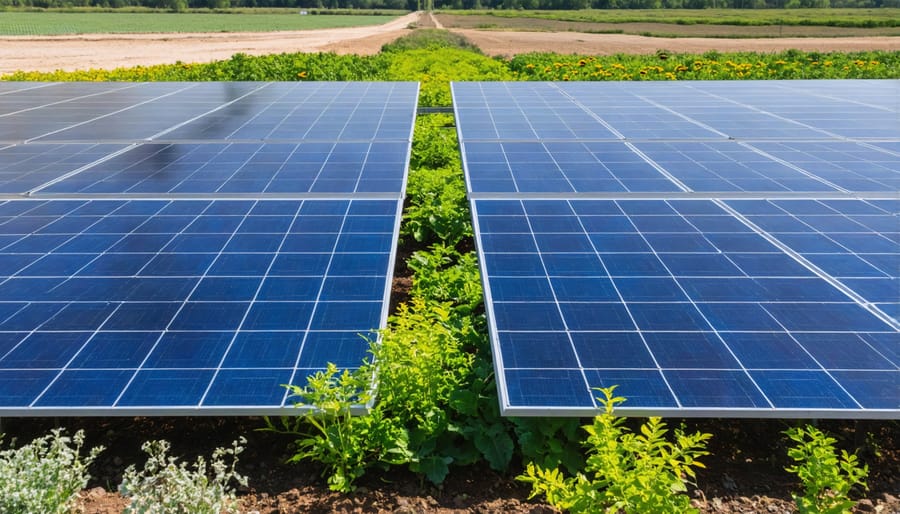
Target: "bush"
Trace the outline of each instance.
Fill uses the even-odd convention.
[[[64,435],[63,429],[56,429],[46,436],[39,438],[20,448],[0,451],[0,512],[7,514],[60,514],[71,510],[80,490],[87,486],[90,476],[86,470],[104,448],[93,447],[84,458],[80,455],[84,442],[84,431],[78,431],[71,438]]]
[[[849,513],[856,502],[847,498],[852,487],[859,485],[866,488],[864,480],[868,473],[868,466],[858,466],[856,455],[843,450],[839,459],[834,448],[836,440],[812,426],[791,428],[784,433],[797,444],[788,450],[788,456],[797,463],[785,469],[800,478],[804,488],[803,495],[796,494],[792,495],[800,514],[838,514]]]
[[[548,469],[529,463],[524,475],[518,476],[519,480],[532,484],[532,497],[543,494],[553,506],[575,513],[620,512],[640,514],[649,513],[678,513],[693,512],[686,491],[686,480],[695,476],[694,469],[704,467],[696,458],[709,454],[705,450],[706,442],[712,435],[703,433],[685,434],[681,428],[674,432],[674,442],[668,441],[665,436],[668,431],[659,417],[652,417],[640,427],[640,434],[634,434],[624,426],[625,420],[613,414],[613,408],[626,399],[613,396],[614,387],[599,389],[605,397],[599,399],[605,411],[595,418],[592,424],[582,427],[588,432],[586,474],[578,473],[575,477],[565,478],[558,469]]]
[[[236,472],[235,467],[246,440],[241,437],[230,449],[216,448],[208,465],[203,457],[199,455],[191,470],[185,462],[177,465],[177,458],[169,456],[170,444],[163,440],[145,442],[141,447],[149,456],[142,471],[138,472],[133,464],[126,469],[118,492],[131,500],[125,510],[125,514],[229,514],[239,512],[234,490],[229,484],[233,480],[242,485],[247,485],[247,479]],[[230,454],[231,460],[229,465],[223,459]]]

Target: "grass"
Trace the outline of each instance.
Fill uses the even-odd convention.
[[[26,36],[101,33],[177,33],[200,32],[261,32],[349,27],[383,24],[396,18],[395,16],[375,15],[299,15],[297,10],[291,10],[289,15],[285,13],[243,14],[220,13],[110,12],[0,12],[0,35]]]
[[[829,8],[825,9],[709,9],[696,10],[688,9],[610,10],[547,11],[527,10],[499,10],[483,11],[475,10],[453,11],[441,11],[442,13],[458,15],[487,15],[510,18],[536,18],[566,21],[603,23],[657,23],[680,24],[752,25],[753,26],[766,25],[858,27],[862,28],[877,27],[893,27],[900,26],[900,8],[861,9],[847,8]]]

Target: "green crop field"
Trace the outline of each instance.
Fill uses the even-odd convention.
[[[821,9],[642,9],[592,9],[571,11],[503,10],[486,11],[468,10],[440,11],[444,13],[458,15],[489,15],[502,18],[535,18],[566,21],[603,23],[645,23],[743,25],[801,25],[851,27],[891,27],[900,26],[900,8],[859,9],[855,8],[825,8]]]
[[[0,35],[54,35],[100,33],[176,33],[199,32],[257,32],[333,28],[384,24],[396,16],[374,15],[300,15],[298,10],[291,10],[290,13],[240,14],[212,13],[173,13],[151,12],[146,13],[90,12],[0,12]]]

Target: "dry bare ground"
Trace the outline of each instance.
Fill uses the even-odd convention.
[[[69,36],[0,36],[0,74],[18,70],[41,71],[88,69],[185,62],[206,62],[228,58],[238,52],[254,55],[288,52],[332,51],[343,54],[375,54],[385,44],[409,32],[409,26],[419,20],[421,26],[446,26],[470,39],[487,54],[506,56],[535,51],[595,54],[635,53],[652,53],[660,49],[672,51],[700,53],[712,50],[773,52],[791,48],[824,51],[900,50],[900,37],[884,36],[761,38],[734,39],[691,37],[667,38],[620,34],[597,34],[569,31],[574,29],[559,26],[560,32],[554,32],[540,20],[527,20],[541,32],[480,30],[469,28],[453,28],[449,18],[439,15],[437,21],[426,13],[412,13],[383,25],[349,28],[260,33],[130,34],[104,34]],[[511,23],[494,18],[495,23]]]

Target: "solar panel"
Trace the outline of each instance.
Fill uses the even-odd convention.
[[[898,220],[896,102],[883,93],[898,87],[885,81],[818,82],[664,83],[452,84],[458,127],[480,258],[502,412],[508,415],[589,415],[599,409],[594,388],[619,385],[617,393],[629,399],[619,410],[635,415],[900,418],[897,388],[900,378],[900,224]],[[517,120],[536,90],[535,109],[547,117],[579,108],[597,123],[569,136],[515,133],[505,129],[504,115]],[[859,113],[890,113],[893,108],[894,130],[887,139],[877,121],[868,130]],[[832,102],[843,103],[838,115],[815,116],[810,106]],[[502,90],[509,95],[493,107],[490,95]],[[848,95],[845,89],[874,92],[872,97]],[[861,108],[853,98],[867,98]]]
[[[416,84],[346,83],[207,83],[100,86],[48,84],[0,95],[0,133],[17,131],[18,139],[0,147],[0,293],[0,413],[5,415],[274,414],[293,404],[282,384],[304,384],[307,376],[333,363],[344,369],[358,368],[386,318],[417,94]],[[7,105],[7,97],[31,93],[31,108]],[[14,123],[30,116],[20,131]]]

